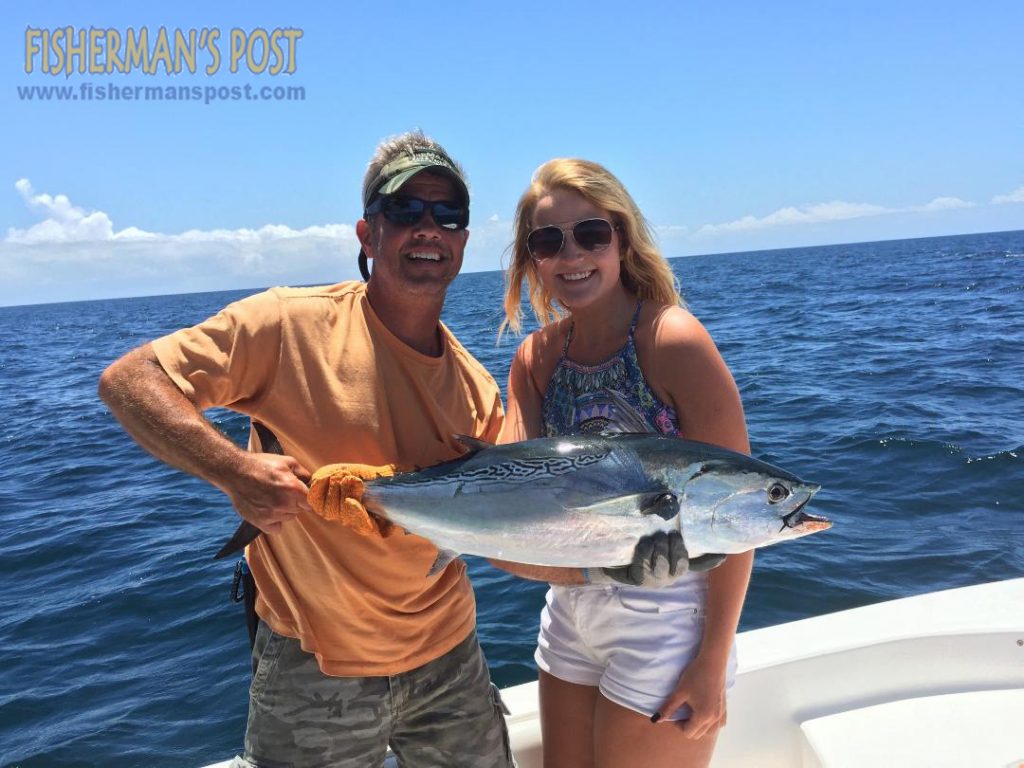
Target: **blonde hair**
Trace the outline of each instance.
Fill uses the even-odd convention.
[[[505,315],[499,335],[508,327],[517,333],[521,331],[523,315],[521,307],[522,283],[526,281],[529,299],[535,316],[541,325],[556,321],[567,313],[557,307],[551,294],[544,287],[537,272],[536,265],[527,247],[526,240],[533,227],[531,219],[537,202],[555,189],[573,191],[611,215],[613,225],[619,227],[622,254],[621,269],[621,282],[640,298],[670,305],[683,304],[675,277],[668,263],[654,242],[650,226],[621,182],[607,169],[594,162],[573,158],[561,158],[547,161],[535,171],[531,184],[518,201],[514,223],[514,238],[511,248],[511,263],[507,269],[504,305]]]

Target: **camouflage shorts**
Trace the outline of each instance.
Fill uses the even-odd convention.
[[[370,768],[383,765],[389,744],[401,768],[514,768],[498,690],[493,686],[475,632],[445,656],[408,672],[392,676],[334,677],[322,674],[314,656],[303,651],[298,640],[276,634],[260,621],[253,653],[254,672],[251,688],[244,758],[236,758],[232,768],[303,768],[307,767]]]

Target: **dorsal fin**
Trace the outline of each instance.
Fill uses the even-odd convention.
[[[224,544],[213,558],[220,559],[243,549],[261,534],[261,530],[244,519],[239,525],[232,537]],[[264,453],[283,455],[284,451],[278,438],[266,425],[256,420],[251,420],[251,428],[255,433],[259,443],[259,450]]]
[[[614,407],[614,418],[606,429],[604,433],[651,433],[652,429],[645,419],[639,414],[634,406],[620,393],[614,390],[605,388],[602,392],[608,399]]]
[[[471,455],[481,450],[493,447],[493,445],[477,438],[465,435],[455,434],[453,437],[457,442],[467,449],[465,456]]]
[[[238,527],[233,535],[222,547],[213,558],[220,559],[243,549],[261,534],[261,530],[247,521],[243,520]]]
[[[267,426],[260,422],[255,420],[251,420],[251,425],[259,440],[262,452],[281,455],[284,455],[283,447],[277,437]]]

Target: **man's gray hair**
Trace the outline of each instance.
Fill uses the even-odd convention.
[[[438,153],[448,160],[464,179],[465,173],[461,165],[451,157],[439,143],[427,136],[419,128],[402,134],[385,138],[378,146],[368,166],[362,185],[362,198],[366,199],[369,185],[377,178],[384,166],[404,154],[412,156],[417,152],[428,151]]]

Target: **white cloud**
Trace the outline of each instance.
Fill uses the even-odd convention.
[[[1024,186],[1022,186],[1007,195],[997,195],[993,197],[991,202],[994,204],[1024,203]]]
[[[976,207],[975,204],[955,197],[939,197],[924,205],[892,208],[874,204],[837,201],[809,205],[801,207],[786,206],[760,218],[750,215],[722,224],[705,224],[697,230],[696,236],[712,236],[724,233],[760,230],[783,226],[816,224],[903,213],[924,213]]]
[[[781,226],[845,220],[879,215],[889,212],[885,207],[875,205],[837,201],[800,207],[787,207],[779,209],[769,215],[759,218],[749,215],[727,223],[715,225],[704,225],[697,230],[697,235],[713,235],[726,232],[757,230]]]
[[[52,243],[110,239],[113,234],[112,222],[104,212],[87,212],[73,205],[64,194],[53,197],[47,194],[35,194],[29,179],[19,179],[15,185],[16,189],[31,209],[41,211],[48,217],[26,230],[9,229],[5,241],[26,244],[48,242]]]
[[[14,185],[31,211],[39,214],[42,220],[25,229],[10,228],[0,244],[0,304],[214,290],[275,285],[320,284],[359,278],[355,260],[360,247],[352,225],[332,223],[297,229],[281,224],[269,224],[256,228],[189,230],[176,234],[149,232],[133,226],[117,229],[108,213],[75,205],[64,195],[37,194],[28,179],[21,179]],[[503,258],[512,236],[512,222],[497,214],[474,220],[465,254],[463,272],[498,269],[498,257]]]
[[[131,225],[117,230],[109,214],[74,204],[66,195],[37,193],[28,179],[20,179],[13,186],[39,221],[25,229],[9,228],[0,244],[0,304],[267,286],[327,283],[358,277],[355,260],[359,245],[352,225],[330,223],[297,229],[281,224],[267,224],[257,228],[190,230],[173,234],[146,231]],[[764,216],[747,215],[725,223],[705,225],[695,229],[684,225],[659,225],[654,228],[664,248],[673,254],[704,247],[709,239],[738,248],[761,247],[766,239],[794,238],[786,229],[900,214],[933,217],[947,211],[978,207],[957,197],[939,197],[923,205],[896,207],[841,201],[783,207]],[[486,217],[474,217],[462,271],[490,270],[506,266],[513,222],[496,213]],[[992,197],[991,204],[1024,202],[1024,186],[1008,194]]]
[[[923,206],[917,206],[904,209],[894,209],[891,211],[895,213],[904,212],[922,212],[939,211],[970,208],[976,207],[976,204],[953,197],[940,197]]]
[[[33,245],[80,243],[106,243],[233,244],[243,247],[261,247],[272,248],[275,241],[320,239],[336,242],[340,245],[352,245],[355,240],[354,228],[350,225],[336,224],[313,226],[298,230],[282,225],[269,224],[257,229],[188,230],[178,235],[172,235],[150,232],[131,227],[115,232],[110,216],[101,211],[87,212],[81,208],[73,205],[65,195],[35,194],[29,179],[21,179],[14,185],[31,209],[40,210],[47,215],[46,219],[25,230],[9,228],[4,242],[12,244]]]
[[[329,224],[296,229],[281,224],[269,224],[256,229],[189,230],[176,235],[150,232],[131,226],[117,231],[108,213],[76,207],[66,196],[36,193],[28,179],[21,179],[14,185],[30,209],[44,218],[27,229],[10,228],[0,247],[0,304],[30,300],[26,293],[45,288],[44,301],[159,292],[171,293],[279,284],[329,283],[358,276],[355,259],[359,247],[353,225]]]

